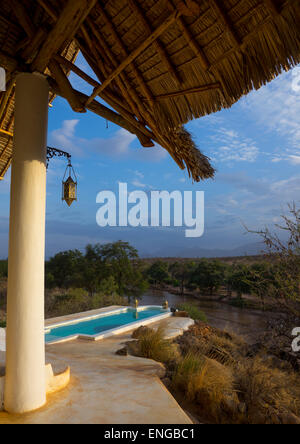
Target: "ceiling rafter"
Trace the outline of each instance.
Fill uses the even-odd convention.
[[[224,8],[223,4],[222,6],[219,0],[210,0],[211,3],[213,7],[216,11],[222,22],[231,39],[236,47],[240,47],[241,43],[242,43],[240,39],[235,30],[233,25],[224,9]]]
[[[105,23],[109,29],[118,45],[121,50],[126,57],[128,57],[128,52],[123,42],[119,36],[113,23],[111,18],[108,15],[104,8],[98,3],[98,9],[101,14],[103,18]],[[136,78],[139,84],[141,89],[146,97],[153,106],[154,103],[154,98],[152,93],[150,89],[147,85],[141,73],[137,67],[136,67],[134,61],[129,65],[133,71]]]
[[[164,100],[170,98],[177,97],[185,95],[193,94],[201,92],[206,92],[214,90],[219,90],[221,89],[221,85],[218,81],[218,83],[214,83],[201,86],[184,90],[175,92],[158,95],[156,96],[156,100]]]
[[[176,11],[170,15],[166,21],[164,22],[140,45],[121,63],[120,63],[118,67],[103,83],[101,87],[97,88],[89,98],[87,102],[87,105],[102,91],[134,60],[147,48],[162,34],[175,22],[180,13]]]
[[[141,121],[144,120],[142,116],[143,107],[135,89],[131,85],[127,78],[127,76],[124,71],[120,75],[114,79],[123,96],[128,103],[132,111]],[[112,71],[118,67],[118,63],[113,54],[110,48],[106,42],[102,35],[95,26],[91,20],[87,21],[98,41],[98,48],[105,63],[103,67],[103,72],[106,79]]]
[[[68,0],[55,25],[49,34],[41,49],[32,64],[32,71],[44,72],[44,71],[53,55],[58,52],[60,48],[64,45],[66,41],[70,41],[78,30],[95,5],[97,0]]]
[[[272,15],[277,16],[280,14],[280,10],[274,0],[263,0],[263,1],[266,5],[272,14]]]
[[[174,66],[170,60],[169,56],[158,37],[154,42],[157,51],[160,57],[162,62],[165,66],[167,70],[171,73],[177,85],[179,85],[182,83],[180,78]],[[151,35],[153,31],[152,27],[144,12],[139,5],[136,0],[127,0],[131,8],[141,22],[142,22],[143,26],[148,34]]]
[[[11,9],[13,12],[19,23],[22,27],[26,33],[29,38],[31,38],[35,35],[36,31],[36,28],[28,14],[21,0],[10,0],[11,5]]]
[[[143,141],[145,134],[142,133],[125,119],[125,118],[108,108],[98,102],[94,100],[86,107],[91,111],[108,120],[120,126],[141,138]],[[48,80],[54,93],[60,96],[65,97],[63,92],[59,88],[57,84],[51,79]],[[74,90],[74,93],[82,103],[82,104],[86,103],[87,97],[86,95],[78,91]],[[149,136],[155,140],[155,135],[145,128],[144,129],[149,135]]]
[[[65,97],[69,103],[74,112],[85,113],[86,109],[79,100],[77,96],[74,94],[73,89],[69,80],[65,73],[56,60],[51,60],[48,65],[53,77],[54,77],[58,84],[61,91],[63,91]]]

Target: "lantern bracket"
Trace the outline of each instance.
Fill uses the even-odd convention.
[[[58,149],[51,147],[47,147],[47,168],[48,170],[49,163],[52,158],[57,157],[66,157],[68,160],[68,165],[71,164],[71,155],[68,153]]]

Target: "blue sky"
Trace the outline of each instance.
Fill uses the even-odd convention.
[[[76,248],[83,250],[87,243],[109,242],[121,239],[129,242],[139,249],[141,256],[201,256],[211,249],[212,255],[221,249],[226,254],[239,247],[246,252],[246,245],[257,243],[257,238],[244,232],[243,222],[253,229],[275,224],[288,202],[300,200],[300,67],[282,75],[271,83],[245,97],[230,109],[189,123],[186,127],[192,134],[200,149],[211,158],[217,170],[215,179],[195,184],[174,162],[163,148],[140,148],[137,138],[109,122],[107,129],[105,120],[89,112],[85,114],[75,114],[64,99],[57,98],[49,112],[49,126],[48,145],[71,152],[78,179],[78,202],[69,207],[61,201],[61,182],[66,165],[65,159],[52,159],[47,177],[47,207],[46,252],[47,258],[59,251]],[[184,235],[185,228],[99,228],[96,223],[96,213],[99,207],[96,203],[96,195],[103,190],[117,190],[119,182],[126,182],[130,192],[137,189],[145,191],[158,190],[205,191],[205,235],[198,239],[187,239]],[[0,185],[0,257],[7,257],[10,171]],[[91,89],[73,74],[71,80],[74,87],[88,93]],[[84,60],[80,57],[77,64],[88,71]]]

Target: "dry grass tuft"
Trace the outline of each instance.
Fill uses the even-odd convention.
[[[291,413],[297,416],[300,414],[300,384],[298,375],[282,371],[278,369],[269,367],[259,356],[253,359],[245,359],[236,364],[236,382],[239,393],[239,397],[246,403],[248,409],[247,414],[247,422],[254,424],[281,423],[286,414]]]
[[[165,363],[169,363],[178,360],[180,355],[178,351],[178,347],[172,341],[164,339],[164,330],[161,326],[157,330],[149,329],[145,330],[145,332],[141,334],[139,338],[137,352],[139,356],[154,360],[160,362]]]
[[[234,379],[231,370],[223,365],[214,360],[205,357],[201,355],[187,354],[178,365],[175,370],[172,381],[172,386],[174,390],[184,392],[185,396],[188,400],[197,404],[200,415],[216,422],[222,422],[222,417],[224,420],[224,408],[231,404],[236,406],[237,411],[238,401],[234,389]]]

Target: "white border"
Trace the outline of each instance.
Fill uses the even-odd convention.
[[[143,320],[139,320],[113,329],[107,330],[101,333],[93,335],[76,334],[52,341],[46,342],[46,345],[50,345],[67,342],[77,339],[80,339],[92,341],[97,341],[135,329],[141,326],[145,326],[158,321],[172,316],[170,309],[166,309],[164,313],[147,318]],[[111,310],[107,312],[81,318],[69,321],[66,321],[47,326],[45,329],[45,334],[50,333],[52,329],[68,325],[71,325],[83,322],[86,322],[95,319],[126,312],[130,307],[126,307],[124,308]],[[143,306],[138,308],[138,312],[153,308],[158,308],[162,309],[162,306]]]

